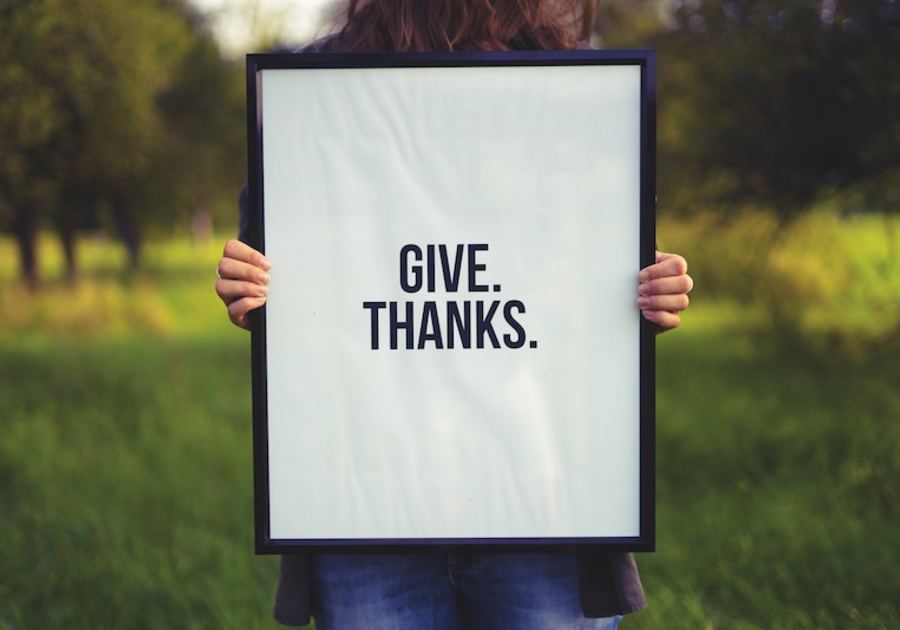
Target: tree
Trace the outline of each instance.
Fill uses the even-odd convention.
[[[36,240],[39,212],[55,196],[56,186],[47,163],[41,158],[59,126],[57,108],[51,92],[45,88],[29,69],[40,55],[28,34],[43,26],[24,2],[0,4],[0,73],[0,92],[8,96],[0,99],[0,212],[6,223],[11,226],[17,239],[22,274],[28,286],[35,288],[38,282]]]
[[[900,73],[896,51],[900,49],[900,4],[887,0],[821,1],[805,0],[686,0],[673,3],[672,26],[659,32],[654,42],[660,50],[660,185],[668,205],[684,207],[698,202],[723,207],[749,202],[767,204],[785,218],[805,209],[823,190],[884,181],[884,173],[896,172],[900,163]],[[869,186],[874,196],[887,201],[878,184]]]
[[[169,133],[166,148],[167,159],[162,163],[163,169],[156,178],[163,185],[166,199],[162,201],[197,216],[202,215],[210,218],[216,201],[223,200],[233,217],[237,187],[246,175],[245,156],[246,131],[245,110],[245,92],[243,66],[223,59],[220,48],[210,34],[198,28],[198,33],[183,60],[177,79],[161,97],[159,103]]]
[[[137,265],[141,233],[147,226],[171,220],[184,211],[177,193],[196,183],[207,190],[223,160],[220,145],[236,164],[234,136],[241,137],[242,119],[217,114],[217,99],[225,92],[228,112],[235,112],[234,88],[226,78],[236,76],[235,68],[224,61],[200,23],[180,0],[0,0],[0,53],[5,62],[0,69],[0,91],[13,96],[0,100],[0,211],[17,233],[24,275],[32,285],[37,279],[33,236],[42,220],[51,223],[61,235],[70,276],[76,272],[75,239],[80,224],[106,222],[116,228],[128,250],[133,265]],[[226,134],[224,118],[236,129]],[[219,177],[235,173],[233,166]]]

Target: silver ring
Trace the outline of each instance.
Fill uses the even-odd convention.
[[[218,264],[215,271],[216,276],[218,280],[222,280],[222,278],[220,274],[220,270]]]

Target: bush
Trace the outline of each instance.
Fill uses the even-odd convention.
[[[891,347],[900,340],[900,263],[897,259],[898,218],[879,214],[842,215],[833,206],[822,206],[788,223],[780,223],[771,212],[752,208],[726,219],[710,214],[700,214],[690,219],[660,222],[661,245],[685,255],[696,283],[695,299],[734,302],[741,306],[748,322],[763,322],[773,341],[813,354],[836,353],[853,358],[878,348]]]

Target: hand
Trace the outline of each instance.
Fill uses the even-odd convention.
[[[688,293],[693,289],[693,280],[687,273],[687,261],[680,255],[656,251],[656,264],[649,265],[640,271],[637,304],[646,319],[656,324],[659,328],[658,333],[676,328],[680,323],[679,313],[687,308],[689,304]]]
[[[247,314],[252,310],[261,306],[265,303],[270,278],[267,272],[271,267],[271,262],[258,251],[238,240],[232,239],[225,243],[223,255],[218,264],[218,273],[221,278],[217,280],[215,287],[216,292],[226,305],[230,320],[239,327],[249,329]]]

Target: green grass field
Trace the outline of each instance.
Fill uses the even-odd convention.
[[[46,287],[32,296],[15,283],[14,249],[10,240],[0,240],[0,554],[0,628],[277,628],[270,615],[278,561],[253,555],[249,362],[248,336],[230,325],[211,287],[219,243],[200,246],[178,239],[150,246],[141,275],[122,274],[119,248],[96,240],[83,244],[84,278],[76,288],[59,281],[59,255],[50,239],[44,242]],[[781,347],[754,315],[743,325],[743,309],[733,302],[714,302],[700,288],[682,329],[658,339],[657,552],[638,556],[650,602],[649,610],[628,617],[622,628],[897,628],[900,575],[900,374],[896,351],[814,360]]]

